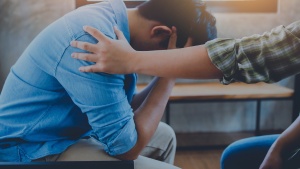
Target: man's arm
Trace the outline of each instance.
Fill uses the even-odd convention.
[[[69,55],[77,49],[68,46],[56,69],[55,77],[64,88],[77,106],[88,116],[89,123],[97,137],[97,138],[103,145],[106,152],[121,159],[132,160],[136,158],[147,144],[156,130],[162,116],[171,91],[175,81],[171,79],[161,79],[157,80],[152,84],[153,88],[147,92],[147,97],[143,96],[144,100],[137,110],[133,112],[124,89],[124,83],[125,77],[122,75],[113,75],[102,73],[83,73],[78,71],[78,67],[90,65],[92,63],[72,59]],[[96,42],[86,34],[77,40],[89,39],[90,44]]]
[[[135,112],[135,121],[137,130],[139,135],[137,143],[133,149],[128,152],[124,154],[119,156],[119,158],[130,160],[130,159],[135,158],[139,155],[142,149],[146,146],[156,130],[159,123],[164,113],[165,107],[168,101],[171,92],[175,82],[175,79],[172,79],[155,77],[152,81],[143,91],[136,95],[133,101],[135,106],[139,108]],[[177,37],[177,33],[176,28],[173,28],[172,34],[170,38],[170,42],[168,48],[168,49],[172,49],[176,48]],[[192,45],[192,40],[188,38],[187,44],[186,42],[185,47]]]
[[[142,103],[146,98],[148,94],[152,89],[153,87],[157,82],[160,78],[159,77],[155,77],[141,92],[134,96],[134,98],[132,102],[132,106],[134,110],[142,104]],[[177,37],[177,31],[175,27],[172,28],[172,33],[169,40],[168,49],[176,49]],[[189,47],[191,46],[193,42],[192,38],[188,38],[188,39],[184,47],[184,48]]]
[[[79,72],[77,69],[79,65],[88,65],[91,63],[76,61],[77,62],[71,61],[74,59],[69,59],[70,51],[74,51],[74,49],[68,48],[65,53],[56,69],[56,78],[66,91],[75,104],[76,104],[87,117],[89,123],[96,137],[102,144],[105,151],[112,156],[123,154],[131,149],[136,144],[138,136],[133,116],[134,116],[133,112],[124,89],[124,83],[125,77],[122,75],[112,75],[101,73],[92,73],[88,74]]]
[[[64,57],[59,65],[57,69],[57,78],[64,87],[76,105],[87,115],[90,124],[99,141],[103,144],[106,152],[122,160],[133,160],[137,158],[142,150],[147,145],[157,128],[162,116],[175,80],[162,78],[155,83],[146,98],[139,107],[133,112],[123,88],[123,77],[120,75],[98,74],[99,73],[84,74],[78,71],[75,67],[79,67],[83,63],[76,63],[77,61],[70,65],[71,60],[65,59],[71,57]],[[72,70],[70,73],[70,66]]]
[[[165,107],[168,101],[171,92],[175,82],[175,79],[159,78],[155,84],[154,82],[152,89],[149,93],[146,98],[138,109],[134,113],[134,119],[138,136],[137,142],[133,148],[129,151],[124,154],[117,156],[119,158],[125,160],[132,160],[136,159],[142,150],[148,143],[156,130],[159,123],[164,113]]]
[[[123,87],[122,84],[123,80],[121,75],[113,75],[98,73],[87,74],[78,71],[73,67],[78,67],[83,64],[84,65],[91,64],[87,62],[77,61],[69,57],[63,57],[63,58],[57,69],[57,77],[58,79],[68,92],[73,100],[88,116],[90,124],[101,142],[107,145],[106,151],[111,155],[113,155],[123,160],[132,160],[136,159],[144,148],[148,143],[156,130],[163,114],[170,94],[175,83],[175,79],[159,78],[155,78],[145,90],[136,96],[133,100],[135,109],[133,118],[130,117],[128,107],[129,104],[126,99],[125,92],[120,91]],[[127,147],[133,145],[129,150],[124,151]],[[69,51],[67,51],[65,55],[67,56]],[[120,153],[120,148],[124,153]],[[72,78],[72,84],[70,82]]]
[[[131,106],[134,111],[138,109],[142,104],[152,89],[156,84],[159,79],[158,77],[154,77],[154,78],[143,90],[136,94],[134,96],[131,103]]]

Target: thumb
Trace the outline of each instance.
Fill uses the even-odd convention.
[[[187,41],[184,47],[189,47],[193,45],[193,40],[190,36],[187,40]]]
[[[172,33],[169,40],[168,49],[176,49],[177,35],[177,31],[176,27],[172,27]]]
[[[118,29],[117,26],[114,26],[114,31],[117,36],[118,39],[121,40],[126,40],[125,36],[124,36],[123,32]]]

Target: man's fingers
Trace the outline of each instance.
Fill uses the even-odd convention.
[[[118,39],[121,40],[126,40],[126,39],[122,31],[120,31],[115,25],[114,27],[114,31],[117,36]]]
[[[177,38],[177,29],[174,27],[172,27],[172,33],[170,37],[169,42],[168,49],[175,49],[176,48]]]
[[[85,42],[76,41],[72,41],[71,44],[71,46],[84,50],[94,53],[96,52],[98,48],[97,47],[95,44],[93,44]]]
[[[189,47],[193,45],[193,40],[190,36],[187,40],[187,41],[184,47]]]
[[[88,26],[84,26],[83,29],[88,33],[98,40],[99,41],[106,41],[108,38],[101,32],[95,28]]]
[[[97,62],[98,58],[97,55],[93,54],[83,53],[73,53],[72,56],[73,58],[86,61],[93,62]]]

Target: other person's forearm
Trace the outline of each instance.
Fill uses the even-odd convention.
[[[222,72],[215,67],[211,61],[208,55],[206,48],[202,45],[181,49],[176,49],[164,51],[145,51],[141,52],[137,51],[132,55],[131,64],[129,67],[132,68],[130,71],[139,73],[144,74],[162,77],[169,77],[173,78],[177,77],[182,78],[211,79],[222,78]],[[152,59],[155,57],[157,59]]]
[[[160,121],[164,113],[165,107],[168,101],[171,92],[174,85],[175,81],[174,79],[160,78],[154,86],[145,100],[142,104],[134,113],[134,118],[138,135],[137,143],[131,150],[126,153],[122,155],[116,156],[119,158],[125,160],[131,160],[136,159],[142,150],[148,143],[155,132]]]
[[[222,77],[222,72],[216,68],[208,56],[207,50],[204,45],[190,47],[182,49],[178,49],[163,51],[141,51],[141,52],[133,50],[126,40],[122,32],[116,29],[114,29],[119,40],[113,40],[108,38],[97,30],[91,27],[87,27],[86,31],[98,40],[101,43],[95,44],[75,41],[70,44],[73,46],[90,52],[92,53],[73,53],[71,57],[96,63],[93,65],[79,68],[81,72],[103,72],[117,74],[123,74],[138,73],[162,77],[194,78],[213,79]]]

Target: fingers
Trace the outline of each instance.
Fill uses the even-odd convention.
[[[184,47],[189,47],[193,45],[193,40],[190,36],[187,40],[187,41]]]
[[[177,31],[176,27],[172,27],[172,33],[170,37],[169,42],[168,49],[175,49],[176,48],[177,38]]]
[[[93,54],[83,53],[82,53],[73,53],[71,56],[76,59],[87,61],[92,62],[98,62],[96,61],[100,58],[96,56],[98,55]]]
[[[99,41],[103,41],[101,42],[108,40],[108,38],[101,32],[95,28],[88,26],[84,26],[83,29],[88,33],[98,40]]]
[[[117,36],[118,39],[121,40],[126,40],[126,39],[122,31],[120,31],[115,25],[114,27],[114,31]]]
[[[93,44],[85,42],[76,41],[72,41],[70,45],[73,47],[74,47],[87,51],[94,53],[96,53],[98,48],[97,47],[95,44]]]
[[[89,66],[81,67],[80,66],[79,71],[84,72],[100,72],[100,70],[97,71],[97,66],[96,65],[93,65]]]

